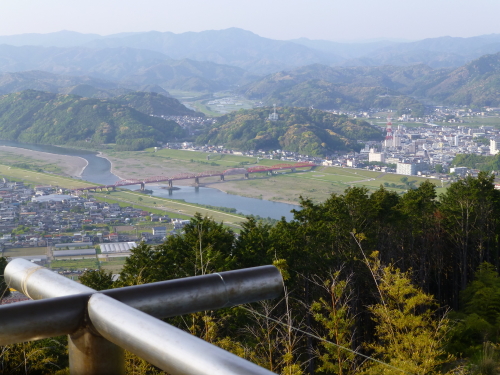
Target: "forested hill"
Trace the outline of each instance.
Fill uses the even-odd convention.
[[[297,106],[308,106],[313,105],[318,108],[350,110],[387,107],[402,110],[409,108],[419,115],[423,109],[422,101],[452,105],[483,106],[500,106],[500,53],[483,56],[455,69],[433,69],[423,64],[408,66],[344,67],[332,67],[319,64],[315,64],[272,74],[240,88],[240,93],[250,98],[280,105]]]
[[[156,145],[158,141],[163,142],[179,139],[184,135],[184,131],[177,123],[150,116],[128,106],[120,104],[112,100],[105,100],[85,98],[69,95],[61,95],[31,90],[27,90],[22,92],[0,96],[0,138],[4,139],[30,143],[86,145],[115,144],[120,149],[137,150]]]
[[[228,114],[220,118],[218,122],[204,134],[197,138],[197,143],[204,144],[224,145],[229,148],[244,150],[253,150],[262,149],[266,150],[279,149],[315,156],[319,156],[341,151],[359,150],[358,140],[381,140],[383,134],[365,121],[356,120],[322,111],[306,108],[276,108],[280,118],[276,121],[270,121],[269,116],[272,112],[272,108],[260,108],[249,110],[242,110]]]
[[[113,101],[123,105],[127,105],[139,111],[149,115],[162,116],[187,116],[204,117],[205,115],[200,112],[196,112],[187,108],[176,99],[153,92],[134,92],[117,97]]]

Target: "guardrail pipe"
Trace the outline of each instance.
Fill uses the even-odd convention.
[[[95,290],[78,283],[56,273],[44,267],[35,264],[21,258],[17,258],[10,261],[6,267],[4,272],[5,281],[10,287],[15,289],[30,298],[35,300],[51,298],[84,293],[95,293]]]
[[[76,331],[81,325],[85,315],[88,301],[90,295],[84,296],[76,295],[37,301],[27,301],[5,305],[0,307],[0,345],[6,345],[68,334]]]
[[[172,375],[186,375],[190,374],[205,375],[270,375],[274,373],[204,341],[181,330],[126,305],[107,296],[99,294],[95,294],[90,298],[88,308],[89,316],[95,328],[103,337],[137,355]]]
[[[12,287],[33,299],[47,299],[40,301],[33,301],[0,307],[0,344],[3,345],[49,337],[69,333],[70,370],[73,375],[124,374],[123,349],[102,337],[102,332],[106,332],[102,325],[106,320],[106,316],[96,315],[101,327],[98,333],[87,318],[88,299],[98,300],[102,296],[106,302],[112,301],[138,316],[147,317],[157,324],[162,323],[149,316],[164,317],[175,316],[198,311],[217,309],[260,300],[278,297],[282,291],[282,279],[280,273],[273,265],[174,280],[110,290],[99,292],[68,279],[49,270],[22,259],[14,259],[5,268],[5,281]],[[189,337],[183,349],[197,359],[199,354],[189,348],[194,348],[212,353],[214,349],[209,345],[210,349],[206,348],[197,341],[204,342],[170,326],[161,332],[171,332],[176,337]],[[269,372],[234,355],[228,363],[228,368],[239,368],[229,373],[254,374],[269,374]],[[154,353],[148,354],[152,348],[145,344],[145,351],[139,348],[132,350],[147,360],[156,361],[165,365]],[[218,358],[226,358],[221,353],[229,354],[219,348],[212,354]],[[192,360],[183,365],[191,368],[190,373],[205,374],[188,366]],[[172,374],[189,374],[174,369]],[[94,304],[95,311],[102,311]],[[238,364],[241,360],[246,364]]]
[[[229,271],[212,274],[165,281],[154,283],[116,289],[107,290],[100,292],[128,305],[155,317],[164,318],[201,311],[212,310],[279,297],[283,290],[283,282],[281,274],[275,266],[263,266],[233,271]]]

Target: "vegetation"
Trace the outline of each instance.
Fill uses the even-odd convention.
[[[9,296],[10,294],[10,290],[7,286],[5,282],[4,275],[4,270],[7,265],[7,260],[4,256],[0,257],[0,301],[4,298]]]
[[[0,138],[29,143],[88,145],[97,145],[115,143],[117,149],[130,150],[137,150],[156,145],[158,141],[163,142],[178,139],[184,135],[184,131],[177,123],[149,116],[138,111],[110,100],[91,99],[68,95],[59,95],[30,90],[0,97]]]
[[[287,374],[372,374],[408,372],[413,374],[478,373],[497,369],[496,346],[499,342],[498,319],[500,312],[500,278],[497,267],[500,257],[500,191],[494,189],[492,176],[482,172],[477,178],[468,177],[452,184],[438,201],[435,186],[428,181],[402,195],[380,188],[371,194],[365,188],[349,188],[342,194],[332,194],[326,201],[316,204],[304,198],[292,221],[281,220],[272,225],[248,217],[238,236],[223,224],[197,214],[186,227],[183,235],[169,236],[164,243],[153,248],[142,242],[127,259],[119,280],[111,285],[118,287],[274,263],[282,271],[286,291],[283,299],[169,319],[170,323],[278,373]],[[110,280],[109,272],[91,271],[84,278],[85,283],[96,288],[108,288]],[[128,371],[143,374],[155,370],[131,355]],[[19,356],[14,355],[4,365],[12,367]],[[10,346],[13,353],[22,349]],[[51,359],[53,354],[49,350],[45,355]]]
[[[364,121],[349,119],[345,116],[341,116],[313,109],[299,108],[279,108],[279,120],[271,121],[267,118],[272,111],[268,108],[259,108],[251,110],[243,110],[231,113],[220,118],[217,123],[204,134],[197,137],[197,143],[204,144],[224,145],[229,148],[244,150],[274,150],[279,149],[317,156],[340,151],[359,150],[361,146],[355,141],[360,140],[382,140],[382,133]]]
[[[422,117],[424,109],[423,104],[415,98],[421,98],[438,103],[453,105],[464,105],[476,108],[487,106],[499,106],[500,53],[480,57],[460,67],[453,69],[434,69],[422,64],[401,64],[406,66],[401,66],[394,60],[384,64],[369,64],[374,66],[334,67],[317,64],[304,66],[287,71],[276,72],[242,87],[240,91],[248,97],[282,105],[308,106],[313,105],[318,108],[352,110],[375,108],[396,108],[399,114],[410,113],[415,117]]]
[[[119,104],[128,106],[137,110],[145,114],[159,116],[193,116],[204,117],[203,113],[193,111],[187,108],[176,99],[152,92],[133,92],[128,94],[117,97],[113,100]]]
[[[473,169],[478,169],[482,171],[488,172],[495,171],[500,171],[500,154],[490,156],[486,156],[473,154],[457,154],[453,160],[451,164],[460,167],[465,167]]]

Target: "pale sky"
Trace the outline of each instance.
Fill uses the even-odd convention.
[[[0,0],[0,35],[10,35],[28,33],[46,33],[65,30],[106,35],[122,32],[169,31],[176,33],[191,31],[216,30],[234,27],[245,29],[264,37],[287,40],[301,37],[339,41],[390,38],[413,40],[443,36],[467,37],[500,32],[500,0],[250,0],[42,0]]]

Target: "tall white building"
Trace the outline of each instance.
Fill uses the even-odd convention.
[[[493,138],[495,139],[490,139],[490,154],[492,155],[496,155],[500,150],[500,138]]]

